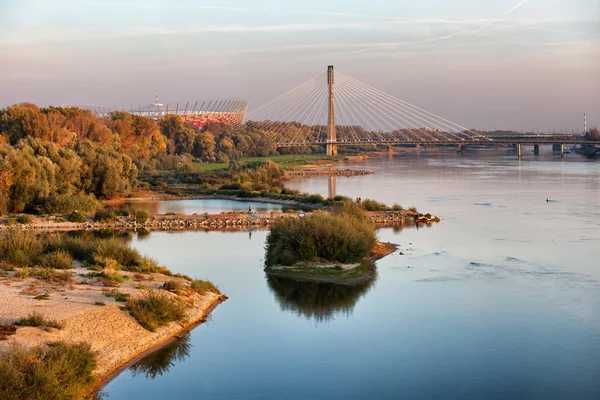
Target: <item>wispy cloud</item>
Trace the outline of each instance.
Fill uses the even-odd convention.
[[[466,39],[478,33],[484,29],[488,27],[497,22],[504,17],[510,14],[528,2],[530,0],[524,0],[506,12],[499,18],[491,20],[490,22],[476,30],[472,32],[464,38]]]
[[[207,9],[229,11],[240,12],[244,11],[244,9],[237,7],[214,5],[188,4],[154,4],[132,3],[120,2],[116,3],[108,2],[98,2],[88,1],[83,4],[101,7],[120,7],[141,8],[164,9]]]

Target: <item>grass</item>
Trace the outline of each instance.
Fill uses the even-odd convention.
[[[22,318],[16,322],[16,325],[26,327],[31,327],[52,328],[61,329],[65,326],[63,324],[55,320],[46,320],[42,313],[36,312],[32,312],[26,317]]]
[[[305,154],[303,155],[282,155],[266,157],[254,157],[242,158],[240,161],[249,165],[257,165],[267,160],[271,160],[280,165],[286,167],[291,167],[309,164],[312,162],[317,161],[324,160],[325,156],[321,154]],[[209,172],[228,169],[231,165],[228,163],[211,163],[207,164],[203,163],[193,163],[193,166],[203,172]]]
[[[191,282],[190,287],[191,289],[200,295],[203,295],[209,292],[213,292],[214,293],[219,294],[220,292],[216,286],[211,282],[197,279]]]
[[[41,264],[43,267],[50,268],[65,270],[74,268],[73,263],[73,259],[69,253],[63,250],[58,250],[45,254],[42,258]]]
[[[116,289],[112,290],[104,293],[105,298],[106,297],[112,297],[118,302],[126,302],[130,296],[131,295],[127,294],[121,292]]]
[[[155,290],[147,290],[143,296],[135,299],[128,299],[127,304],[130,314],[146,329],[153,332],[159,327],[174,321],[181,321],[185,319],[186,307],[185,303],[180,299],[166,293]]]
[[[129,276],[125,275],[121,275],[113,270],[105,270],[101,272],[92,272],[88,273],[88,276],[98,278],[98,281],[102,282],[106,286],[116,286],[120,284],[129,279]]]
[[[55,270],[51,268],[40,268],[24,267],[26,268],[21,268],[17,271],[15,275],[17,278],[24,279],[31,277],[41,278],[42,279],[46,279],[51,278],[55,276]]]
[[[70,400],[80,399],[88,396],[95,381],[93,373],[96,364],[97,356],[89,344],[70,344],[60,342],[47,346],[39,346],[29,350],[19,347],[13,347],[0,354],[0,399],[31,400],[58,399]]]

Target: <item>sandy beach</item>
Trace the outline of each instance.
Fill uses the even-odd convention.
[[[216,293],[208,292],[201,296],[195,293],[185,299],[189,306],[185,323],[172,322],[151,332],[145,329],[125,310],[121,308],[124,304],[116,302],[114,298],[107,296],[113,288],[107,287],[87,276],[88,270],[82,269],[74,269],[69,271],[73,278],[71,283],[60,283],[32,278],[20,279],[13,277],[0,277],[0,323],[13,323],[33,312],[39,312],[47,319],[56,320],[64,325],[63,329],[28,327],[19,327],[15,334],[0,342],[0,352],[16,345],[27,347],[61,341],[76,343],[87,342],[98,352],[98,362],[95,373],[100,383],[114,372],[147,351],[158,347],[174,336],[205,320],[209,312],[226,297]],[[133,297],[139,296],[148,288],[157,288],[168,280],[184,280],[159,274],[142,275],[121,271],[122,275],[127,275],[131,278],[119,286],[118,291]]]

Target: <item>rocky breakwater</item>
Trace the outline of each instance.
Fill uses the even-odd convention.
[[[243,230],[251,228],[269,227],[281,219],[298,219],[310,215],[310,212],[296,212],[290,213],[273,212],[259,214],[237,213],[207,214],[197,215],[161,215],[152,217],[144,222],[138,222],[124,216],[111,222],[89,221],[80,223],[45,221],[40,220],[33,223],[21,226],[29,230],[52,231],[97,230],[125,230],[129,231],[143,229],[151,231],[164,230]],[[430,214],[422,214],[409,211],[382,211],[368,213],[370,221],[380,226],[403,224],[432,224],[440,221],[441,219]],[[6,225],[0,224],[0,229],[8,229]]]
[[[403,211],[385,211],[381,212],[370,212],[369,217],[370,221],[378,225],[389,225],[406,223],[429,224],[433,224],[441,221],[441,219],[429,213],[425,214]]]
[[[373,171],[365,170],[342,169],[298,169],[286,172],[286,177],[309,176],[352,176],[371,175],[375,173]]]

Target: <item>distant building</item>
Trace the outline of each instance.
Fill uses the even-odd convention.
[[[245,118],[248,106],[248,102],[239,100],[223,100],[219,101],[206,101],[190,103],[165,104],[157,103],[143,107],[133,108],[114,108],[102,106],[91,106],[87,105],[78,107],[92,111],[98,117],[104,117],[115,111],[124,111],[132,114],[154,119],[158,121],[166,115],[178,115],[184,123],[190,123],[194,128],[203,129],[209,122],[216,122],[234,125],[241,125]]]

